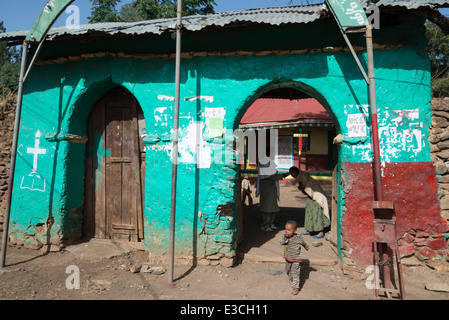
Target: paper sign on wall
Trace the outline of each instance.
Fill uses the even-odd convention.
[[[366,136],[366,119],[364,114],[348,114],[348,117],[346,125],[348,129],[348,136],[351,137],[359,137]]]
[[[224,108],[205,108],[205,118],[224,118],[225,112]]]
[[[223,118],[209,118],[208,120],[209,138],[221,137],[223,134]]]
[[[206,123],[208,130],[208,137],[210,138],[221,137],[223,134],[223,123],[225,112],[224,108],[205,108],[205,113]]]

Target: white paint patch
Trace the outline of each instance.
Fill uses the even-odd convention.
[[[379,128],[379,135],[381,138],[381,143],[382,153],[385,157],[386,162],[394,161],[401,153],[406,153],[413,157],[417,156],[420,151],[421,153],[423,146],[423,132],[422,134],[423,123],[419,121],[419,109],[405,109],[403,110],[392,110],[391,126],[387,124],[389,112],[386,113],[384,119],[383,126]]]
[[[39,175],[38,170],[38,156],[47,154],[47,150],[40,147],[40,138],[42,135],[39,130],[35,133],[34,147],[27,147],[27,154],[33,154],[33,164],[32,171],[27,176],[23,176],[21,182],[20,189],[28,189],[32,191],[36,191],[45,192],[46,186],[46,180]]]
[[[198,122],[191,122],[184,130],[180,129],[179,136],[180,134],[179,149],[179,161],[183,163],[193,163],[197,164],[198,168],[210,168],[211,162],[211,149],[203,139],[203,132],[205,124]]]
[[[212,103],[214,102],[214,97],[212,96],[196,96],[192,97],[189,97],[183,98],[187,101],[204,100],[202,101]]]
[[[167,107],[159,107],[154,110],[154,126],[156,127],[160,125],[161,126],[168,126],[168,115],[164,113],[167,109]]]
[[[176,99],[172,96],[166,95],[159,95],[157,96],[158,100],[163,101],[173,101]]]

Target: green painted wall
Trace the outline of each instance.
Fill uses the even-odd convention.
[[[159,254],[167,252],[169,239],[171,163],[170,157],[172,141],[174,80],[174,60],[158,58],[146,60],[104,57],[35,67],[25,87],[10,229],[12,240],[30,245],[51,242],[56,243],[81,236],[85,144],[67,141],[68,134],[85,135],[88,116],[95,103],[111,88],[122,85],[135,95],[144,113],[147,131],[145,215],[145,241],[150,251]],[[232,141],[228,140],[249,105],[264,92],[282,86],[297,88],[317,98],[335,119],[338,132],[345,136],[339,152],[339,162],[371,162],[369,120],[368,116],[366,137],[348,137],[354,128],[353,117],[368,115],[368,88],[349,52],[286,55],[256,57],[252,56],[211,57],[183,59],[181,71],[180,136],[176,231],[176,253],[195,252],[200,255],[218,252],[231,257],[235,255],[237,223],[233,213],[234,193],[238,167],[232,161]],[[398,34],[411,41],[413,46],[375,52],[376,87],[382,150],[380,159],[384,162],[422,162],[431,161],[427,141],[430,122],[430,65],[421,42],[414,40],[418,36],[415,31],[413,41],[400,28]],[[206,125],[206,108],[224,108],[224,127],[227,133],[221,138],[209,139]],[[33,170],[33,156],[29,148],[35,146],[37,130],[41,133],[38,146],[46,152],[37,156],[37,177]],[[211,157],[210,167],[200,168],[196,166],[196,147]],[[343,214],[344,201],[343,196],[338,213],[340,222]],[[202,139],[194,140],[196,130],[200,130]],[[26,188],[22,180],[34,183],[32,188]],[[205,96],[214,98],[185,100],[196,96]],[[398,121],[400,115],[409,119],[407,123]],[[365,67],[365,54],[359,54]],[[423,19],[416,19],[415,23],[421,25]]]

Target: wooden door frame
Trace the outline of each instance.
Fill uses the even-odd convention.
[[[142,141],[142,137],[139,133],[138,120],[139,116],[143,117],[143,113],[139,103],[132,93],[123,87],[115,87],[106,92],[95,104],[88,118],[87,129],[87,134],[90,139],[86,144],[86,155],[85,159],[86,163],[84,189],[85,198],[83,214],[84,214],[83,231],[83,235],[87,237],[104,238],[114,238],[114,233],[112,228],[119,228],[122,232],[130,234],[130,240],[135,241],[144,240],[144,228],[143,213],[144,209],[145,159],[145,147]],[[127,231],[127,226],[113,221],[108,208],[108,201],[106,198],[106,165],[114,165],[114,160],[112,156],[108,158],[107,137],[106,138],[108,121],[115,120],[113,113],[107,111],[108,107],[113,110],[111,106],[115,103],[107,100],[122,91],[124,95],[126,95],[125,99],[129,98],[131,107],[131,122],[125,121],[122,126],[131,126],[127,128],[136,134],[136,136],[132,135],[133,140],[137,135],[136,147],[138,148],[136,158],[137,162],[133,164],[134,168],[130,168],[132,172],[140,172],[136,177],[139,181],[140,186],[136,194],[136,229],[137,235],[133,236],[131,231]],[[99,170],[103,173],[100,176],[102,180],[96,181],[94,170]],[[103,160],[99,161],[94,152],[100,148]],[[121,176],[119,185],[122,189],[123,174],[123,168],[120,168]],[[102,121],[92,121],[91,119],[96,116]],[[101,131],[101,137],[97,134]],[[121,138],[124,139],[123,132]],[[92,155],[88,154],[92,150]],[[109,186],[113,188],[119,186]],[[97,167],[101,164],[101,168]],[[119,213],[122,215],[123,211]]]

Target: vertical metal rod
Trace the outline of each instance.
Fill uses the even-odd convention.
[[[369,93],[372,130],[372,142],[374,161],[374,172],[375,194],[375,199],[378,201],[383,201],[383,189],[381,176],[380,157],[380,152],[378,130],[377,105],[376,106],[375,84],[374,65],[373,52],[372,29],[371,24],[368,24],[366,28],[367,57],[368,63]],[[382,243],[380,248],[381,260],[383,263],[383,279],[385,288],[389,289],[391,286],[391,280],[390,269],[388,261],[389,257],[387,244]]]
[[[175,232],[176,201],[176,195],[178,152],[178,142],[179,138],[178,134],[179,126],[179,112],[180,90],[180,75],[181,53],[181,39],[182,17],[182,0],[178,0],[177,5],[176,43],[176,58],[175,81],[175,96],[174,119],[173,145],[172,154],[172,177],[171,200],[170,232],[169,255],[169,264],[168,281],[170,286],[174,286],[173,280],[174,270]]]
[[[25,39],[23,43],[22,57],[19,81],[18,94],[16,109],[14,132],[11,153],[10,171],[8,180],[8,184],[6,208],[4,216],[3,232],[2,241],[2,248],[0,260],[0,266],[2,269],[5,265],[5,260],[7,247],[9,228],[9,224],[11,204],[15,170],[16,155],[21,113],[23,93],[24,77],[26,67],[27,59],[28,47],[28,43]]]
[[[380,157],[380,152],[378,130],[378,125],[377,110],[375,88],[374,62],[373,55],[372,27],[369,23],[366,28],[367,57],[368,63],[369,92],[370,106],[371,119],[372,131],[372,142],[374,161],[374,171],[375,193],[375,197],[377,201],[383,201],[383,191],[381,178]]]

